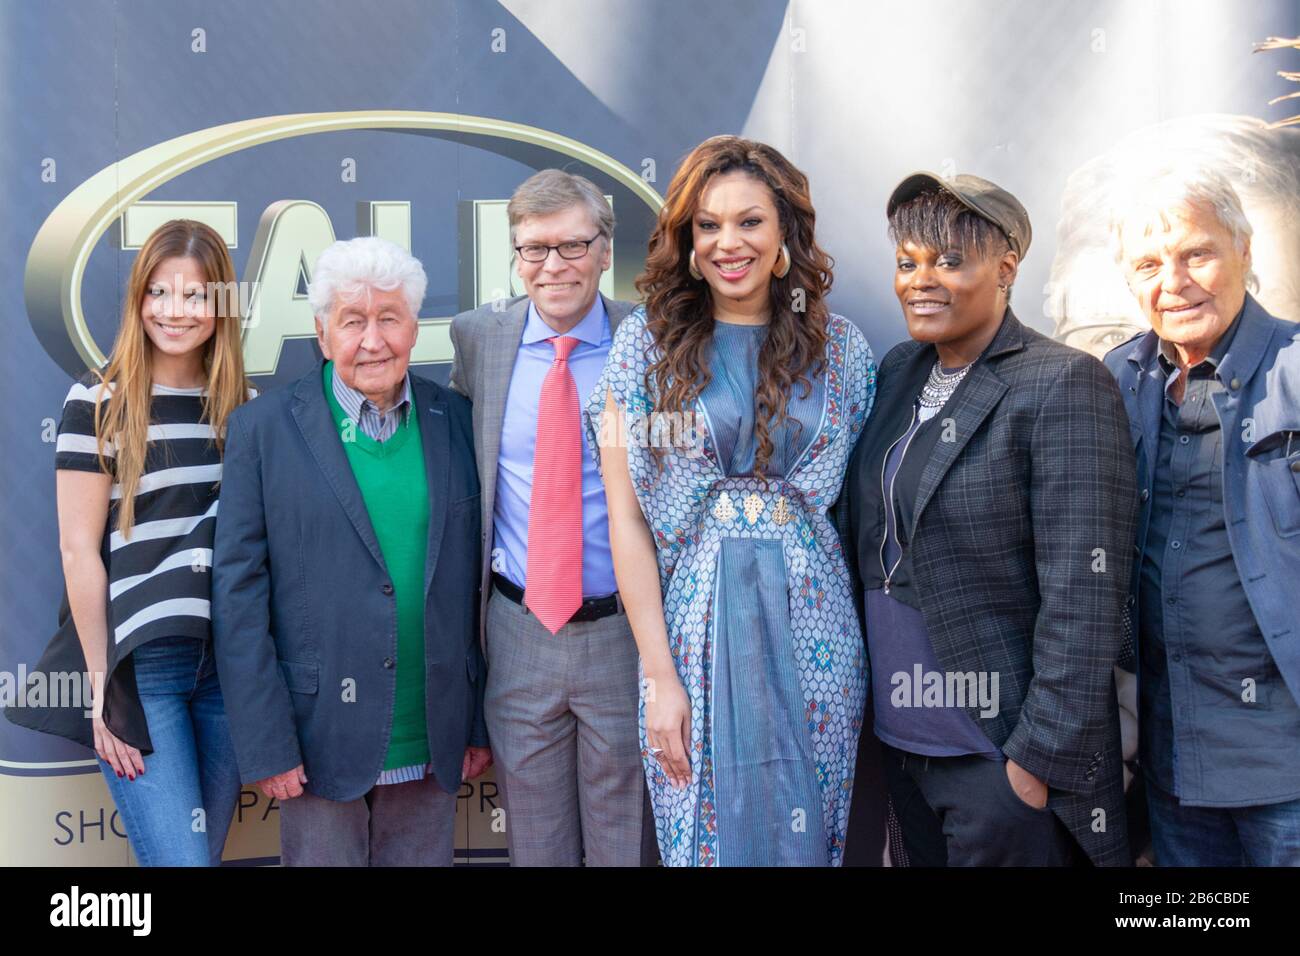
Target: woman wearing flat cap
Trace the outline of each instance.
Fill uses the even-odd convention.
[[[876,409],[854,451],[837,511],[870,655],[875,736],[882,743],[886,784],[904,843],[890,851],[913,865],[1125,865],[1130,862],[1124,814],[1119,726],[1112,670],[1121,649],[1137,508],[1134,458],[1121,396],[1101,361],[1022,326],[1010,308],[1011,289],[1032,237],[1028,215],[1014,196],[990,182],[965,174],[947,180],[920,172],[903,180],[888,201],[889,232],[896,245],[895,288],[911,340],[892,348],[879,367]]]

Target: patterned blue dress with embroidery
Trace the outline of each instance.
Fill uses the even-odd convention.
[[[665,449],[660,470],[644,436],[658,433],[648,420],[655,396],[645,372],[656,354],[640,306],[618,326],[604,370],[584,409],[590,447],[595,448],[607,389],[627,412],[630,478],[655,542],[670,650],[691,705],[691,783],[683,790],[674,789],[646,748],[644,698],[639,708],[642,751],[662,858],[666,865],[839,865],[842,859],[856,755],[868,682],[867,661],[840,543],[826,511],[838,496],[849,454],[875,399],[875,365],[863,333],[839,315],[829,318],[825,369],[806,396],[797,384],[788,405],[789,420],[772,435],[775,449],[764,479],[754,476],[753,404],[757,377],[756,361],[766,328],[716,323],[710,365],[713,378],[696,405],[696,433],[665,427],[658,440]]]

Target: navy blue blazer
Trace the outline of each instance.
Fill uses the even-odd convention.
[[[1296,611],[1295,590],[1300,578],[1300,325],[1271,315],[1252,296],[1247,295],[1240,324],[1215,374],[1227,389],[1213,396],[1223,435],[1223,497],[1229,542],[1249,602],[1271,654],[1291,693],[1300,701],[1300,616]],[[1164,392],[1164,376],[1157,359],[1159,341],[1154,331],[1145,332],[1110,351],[1104,360],[1123,392],[1136,453],[1141,506],[1128,604],[1132,626],[1140,620],[1138,604],[1140,566],[1151,507],[1152,476],[1155,469]]]
[[[343,802],[360,797],[376,783],[389,747],[398,661],[396,600],[379,544],[327,403],[320,362],[305,378],[240,406],[229,418],[214,544],[212,616],[214,652],[242,782],[251,783],[304,765],[310,793]],[[457,790],[466,745],[488,745],[482,709],[486,671],[478,641],[480,534],[479,490],[468,399],[412,374],[412,393],[424,452],[430,506],[425,581],[425,657],[427,729],[433,772],[443,790]]]

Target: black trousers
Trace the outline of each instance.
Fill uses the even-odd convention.
[[[1052,810],[1032,808],[1015,793],[1006,774],[1005,760],[972,755],[953,757],[926,757],[883,745],[886,780],[911,866],[1071,866],[1081,852],[1073,838]]]

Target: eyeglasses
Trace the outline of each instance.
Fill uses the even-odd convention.
[[[544,262],[548,257],[551,250],[556,250],[562,259],[569,260],[577,260],[582,258],[587,254],[590,244],[601,237],[600,233],[587,240],[571,240],[557,245],[529,244],[514,247],[521,259],[528,262],[537,263]]]

